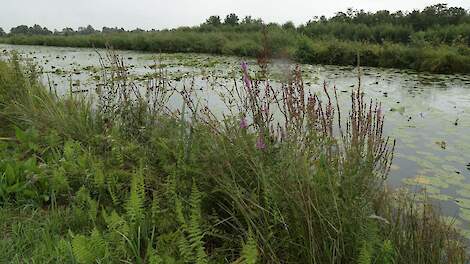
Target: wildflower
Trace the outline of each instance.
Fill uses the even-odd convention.
[[[248,128],[248,124],[246,119],[247,118],[243,117],[240,122],[240,128],[242,129],[246,129]]]
[[[247,72],[248,66],[248,65],[244,60],[241,64],[241,66],[244,72]]]
[[[264,150],[266,147],[266,143],[265,145],[264,140],[262,136],[260,135],[257,140],[256,144],[256,148],[259,150]]]
[[[245,85],[246,88],[251,89],[251,80],[248,73],[248,64],[246,62],[242,62],[241,65],[241,67],[243,71],[243,81]]]

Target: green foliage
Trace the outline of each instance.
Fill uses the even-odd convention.
[[[224,24],[227,25],[233,26],[238,25],[239,21],[239,19],[237,15],[233,13],[227,15],[224,21]]]
[[[127,216],[131,224],[136,225],[140,224],[144,218],[144,214],[145,192],[144,177],[141,170],[138,173],[134,174],[132,179],[130,192],[128,202],[127,200],[126,208]]]
[[[0,142],[0,231],[0,263],[19,263],[235,263],[465,263],[467,256],[458,234],[438,216],[428,203],[424,202],[425,210],[417,210],[415,202],[408,198],[391,197],[382,187],[382,173],[376,170],[365,144],[349,145],[347,138],[344,152],[335,140],[311,128],[302,132],[302,143],[293,134],[284,141],[272,141],[262,150],[255,148],[259,132],[240,128],[238,117],[227,117],[221,122],[201,120],[194,114],[189,122],[184,114],[178,117],[160,113],[144,128],[131,127],[121,130],[120,121],[105,125],[93,108],[82,108],[77,112],[73,107],[84,106],[73,98],[58,98],[46,92],[14,61],[9,64],[0,62],[0,87],[0,117],[9,124],[0,131],[10,138]],[[336,47],[318,48],[314,43],[304,38],[304,53],[319,56],[326,50],[347,61],[354,59],[353,52]],[[139,111],[124,104],[119,110]]]
[[[241,253],[241,258],[243,259],[243,263],[246,264],[256,264],[258,259],[258,251],[257,244],[254,238],[252,233],[250,231],[248,238],[246,242],[243,246]]]
[[[362,244],[362,247],[360,248],[359,255],[357,262],[357,264],[371,264],[372,262],[372,254],[370,244],[369,246],[368,242],[364,241]]]
[[[25,203],[31,202],[40,204],[49,202],[57,196],[66,192],[69,188],[69,184],[68,180],[59,168],[55,169],[53,164],[55,163],[54,157],[49,155],[58,149],[54,146],[50,145],[44,150],[41,145],[44,143],[40,138],[37,130],[31,129],[26,131],[16,128],[14,141],[7,143],[0,142],[0,203],[12,202]],[[53,143],[49,137],[46,143]]]
[[[190,198],[189,219],[185,216],[185,210],[181,199],[177,198],[175,206],[178,221],[180,222],[181,228],[181,236],[178,242],[179,249],[183,257],[185,262],[191,263],[204,264],[208,262],[203,240],[204,236],[201,225],[202,220],[201,211],[201,198],[202,194],[198,189],[195,181],[193,181],[191,194]]]
[[[380,257],[381,263],[386,264],[391,264],[395,263],[394,259],[396,258],[394,249],[391,241],[389,240],[385,240],[383,243],[380,254]]]
[[[107,258],[109,253],[107,245],[105,241],[98,230],[94,229],[90,236],[78,235],[74,236],[72,242],[73,253],[78,262],[84,264],[101,263]]]

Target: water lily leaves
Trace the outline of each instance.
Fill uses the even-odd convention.
[[[432,199],[438,200],[441,201],[449,201],[453,200],[453,197],[449,195],[438,193],[434,194],[429,194],[428,196]]]
[[[389,110],[392,112],[397,112],[401,114],[402,115],[405,113],[405,109],[407,109],[403,106],[399,107],[393,107]]]
[[[469,212],[468,217],[469,217],[470,217],[470,204],[470,199],[464,198],[457,198],[459,199],[455,199],[455,201],[458,205],[459,207],[464,208],[469,210],[465,211],[466,212],[468,211]],[[470,222],[470,218],[469,218],[469,220]]]
[[[470,209],[466,209],[462,208],[459,211],[459,217],[464,220],[470,222]],[[469,232],[470,234],[470,229]]]
[[[460,189],[455,192],[462,197],[469,198],[470,200],[470,189],[462,188],[464,189]]]
[[[414,177],[416,178],[408,178],[403,180],[404,183],[410,185],[418,185],[423,187],[428,185],[439,188],[448,188],[449,184],[443,179],[438,177],[433,177],[421,175],[418,175]]]

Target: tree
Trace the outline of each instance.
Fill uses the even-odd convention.
[[[140,28],[137,28],[131,31],[133,33],[139,33],[144,32],[146,31]]]
[[[234,26],[239,24],[239,19],[237,15],[233,13],[232,13],[228,15],[227,15],[224,21],[224,24]]]
[[[29,28],[29,32],[27,33],[34,35],[48,35],[52,34],[52,31],[49,30],[45,27],[41,27],[40,25],[36,24],[34,26]]]
[[[123,28],[116,28],[118,27],[111,28],[107,27],[103,27],[102,29],[102,33],[112,33],[121,32],[125,32],[125,29]]]
[[[86,26],[88,27],[79,27],[78,30],[79,33],[82,34],[86,35],[87,34],[92,34],[98,32],[90,25]]]
[[[245,16],[245,17],[241,22],[241,24],[252,24],[254,22],[254,18],[253,20],[252,16]]]
[[[25,25],[21,25],[16,27],[11,28],[10,33],[13,34],[28,34],[29,32],[29,27]]]
[[[220,17],[218,16],[212,15],[214,16],[210,16],[206,21],[205,24],[214,26],[218,26],[222,24]]]
[[[4,29],[0,27],[0,37],[7,35],[6,34],[4,30],[2,30]]]
[[[66,35],[64,36],[73,35],[75,33],[76,33],[72,28],[68,27],[64,28],[63,28],[61,32],[61,34]]]
[[[287,21],[289,22],[284,23],[282,26],[283,29],[288,30],[295,30],[296,28],[293,22],[291,21]]]
[[[249,24],[262,25],[263,23],[262,19],[260,18],[254,19],[256,18],[252,18],[252,16],[245,16],[241,22],[240,24]]]

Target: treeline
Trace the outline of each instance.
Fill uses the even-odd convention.
[[[278,28],[299,32],[313,38],[334,38],[343,40],[364,41],[376,43],[382,43],[386,41],[401,43],[409,43],[413,41],[430,41],[434,43],[439,42],[451,44],[457,42],[469,44],[470,38],[470,12],[460,7],[449,7],[445,4],[436,4],[420,10],[414,10],[410,12],[398,11],[393,13],[386,10],[371,12],[349,9],[345,12],[339,12],[329,19],[324,16],[314,18],[306,23],[297,27],[290,21],[283,24],[271,23],[266,24],[262,19],[249,16],[240,19],[236,14],[229,14],[223,19],[219,16],[211,16],[201,25],[193,27],[180,27],[176,29],[150,30],[146,32],[166,31],[196,31],[201,32],[222,31],[248,32],[261,30],[265,27]],[[116,28],[104,27],[100,30],[94,29],[91,25],[80,27],[76,30],[68,27],[61,30],[52,31],[39,25],[31,26],[21,25],[10,29],[9,35],[23,34],[28,35],[83,35],[100,33],[145,32],[141,29],[127,30],[123,28]],[[3,31],[0,27],[0,35],[8,35]]]
[[[0,36],[11,35],[9,36],[16,35],[66,35],[64,36],[71,35],[87,35],[99,33],[107,33],[130,32],[145,32],[141,29],[137,29],[128,31],[123,28],[118,28],[116,27],[112,28],[108,27],[104,27],[100,30],[95,29],[90,25],[83,27],[78,27],[77,31],[72,28],[68,27],[64,28],[61,30],[56,30],[52,31],[45,27],[36,24],[30,27],[26,25],[21,25],[10,29],[10,33],[8,34],[0,27]]]
[[[0,40],[5,43],[56,46],[85,47],[102,47],[111,46],[117,49],[126,49],[153,52],[190,52],[245,56],[257,56],[267,45],[273,57],[287,57],[303,63],[345,65],[357,65],[358,54],[361,59],[360,63],[364,66],[402,68],[439,73],[470,73],[470,13],[462,8],[448,7],[443,4],[428,7],[421,11],[391,13],[387,11],[369,12],[349,10],[345,13],[341,12],[330,18],[315,18],[304,25],[296,26],[291,22],[282,24],[270,23],[248,16],[241,19],[235,14],[229,14],[223,19],[218,16],[212,16],[199,26],[173,29],[144,31],[140,29],[129,31],[122,28],[105,28],[96,31],[92,26],[82,27],[77,30],[69,28],[54,32],[36,25],[32,27],[22,26],[14,28]]]

